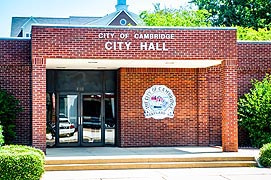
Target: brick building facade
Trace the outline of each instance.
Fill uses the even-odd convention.
[[[251,78],[261,79],[266,73],[270,71],[269,64],[271,56],[271,43],[255,42],[236,42],[236,30],[232,28],[152,28],[130,27],[91,27],[45,26],[32,26],[32,39],[0,39],[0,75],[0,87],[8,90],[20,100],[25,110],[16,121],[17,143],[35,146],[45,151],[49,138],[57,146],[106,146],[108,137],[114,139],[108,144],[123,147],[164,146],[198,146],[221,145],[224,151],[238,151],[237,98],[249,91]],[[163,85],[171,89],[176,98],[176,105],[173,118],[156,119],[152,118],[145,118],[142,106],[142,98],[147,89],[154,85]],[[75,107],[76,112],[67,111],[69,115],[68,119],[72,122],[74,130],[66,137],[60,136],[63,131],[60,114],[66,109]],[[87,115],[95,107],[90,104],[99,101],[99,118],[100,127],[90,128],[87,126]],[[51,107],[50,122],[54,122],[55,137],[48,138],[48,107]],[[108,110],[110,103],[110,111],[115,120],[114,125],[109,125]],[[52,100],[50,106],[48,106],[48,93]],[[92,87],[98,87],[101,81],[101,89]],[[77,117],[72,120],[72,115]],[[239,141],[243,138],[239,135]],[[87,135],[92,133],[91,137]]]

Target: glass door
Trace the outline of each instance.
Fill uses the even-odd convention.
[[[115,93],[80,93],[76,94],[68,93],[60,93],[57,97],[57,110],[56,117],[57,120],[54,128],[56,129],[56,146],[102,146],[115,145],[116,112],[115,105]]]
[[[104,131],[103,122],[103,110],[102,105],[103,107],[102,99],[102,95],[100,94],[83,94],[81,97],[82,101],[81,112],[82,130],[82,134],[81,138],[82,142],[82,145],[87,145],[89,146],[96,145],[94,146],[103,145],[102,138],[103,140],[103,129]]]
[[[60,94],[58,98],[58,108],[56,128],[57,140],[57,145],[66,145],[64,146],[71,145],[78,145],[79,141],[78,126],[79,126],[78,119],[78,95],[74,94]]]
[[[115,145],[115,136],[116,130],[115,132],[116,125],[115,102],[115,97],[114,93],[107,93],[103,94],[83,94],[81,100],[82,98],[82,108],[81,110],[82,114],[81,119],[82,117],[82,145],[92,146]]]

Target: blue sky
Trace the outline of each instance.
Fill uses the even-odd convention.
[[[105,15],[115,11],[115,6],[118,0],[0,0],[0,37],[10,37],[10,33],[11,17],[28,17],[32,16],[37,17],[58,17],[81,16],[96,16],[101,17]],[[153,3],[160,3],[162,7],[174,8],[178,8],[183,5],[186,5],[189,0],[127,0],[128,9],[133,12],[138,14],[144,10],[153,10]]]

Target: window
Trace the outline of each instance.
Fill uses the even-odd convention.
[[[125,26],[127,23],[126,19],[121,19],[120,21],[120,25]]]
[[[31,37],[31,33],[26,33],[26,37]]]

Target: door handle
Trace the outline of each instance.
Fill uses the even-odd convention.
[[[81,125],[82,125],[82,118],[80,117],[78,117],[78,124]]]

